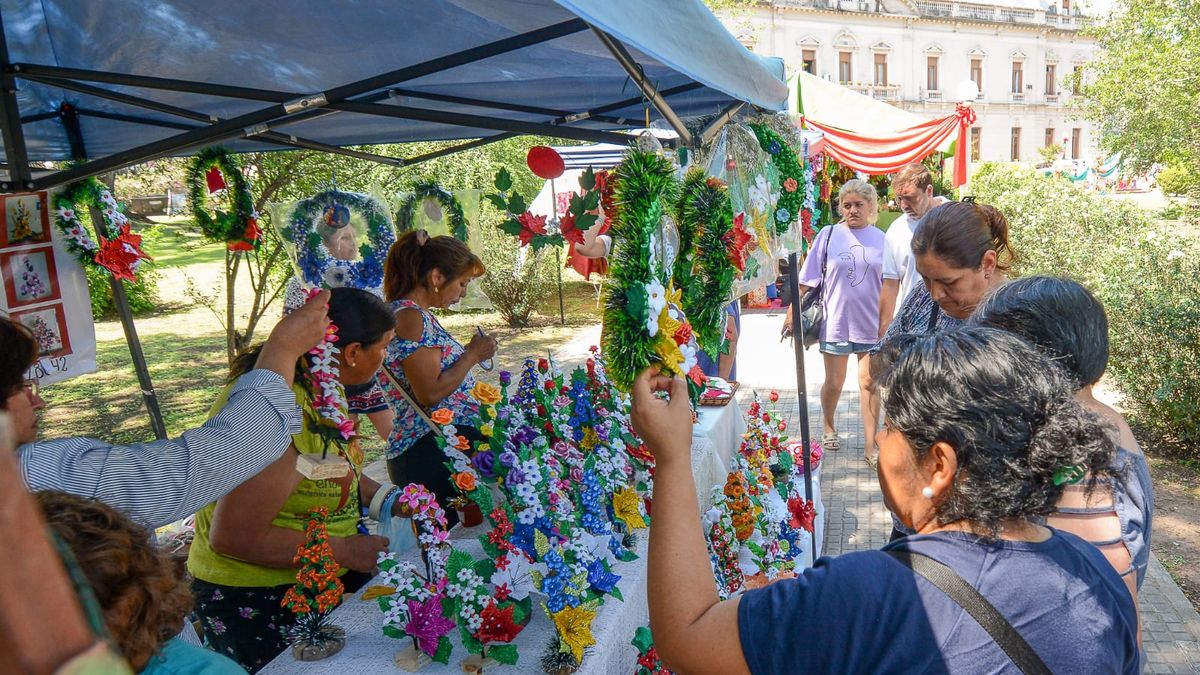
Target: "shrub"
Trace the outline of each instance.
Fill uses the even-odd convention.
[[[980,201],[997,206],[1010,219],[1013,243],[1018,255],[1016,273],[1072,276],[1089,286],[1105,304],[1110,324],[1110,352],[1109,373],[1126,396],[1125,407],[1137,422],[1160,435],[1183,444],[1191,454],[1200,457],[1200,415],[1195,415],[1195,405],[1200,399],[1200,298],[1193,287],[1200,276],[1200,238],[1186,230],[1169,229],[1132,204],[1090,193],[1062,178],[1037,176],[1033,172],[1010,166],[984,165],[972,178],[972,191]]]
[[[1200,177],[1186,165],[1180,164],[1173,164],[1159,171],[1156,179],[1159,186],[1165,194],[1174,195],[1184,195],[1200,184]]]
[[[473,248],[480,256],[487,268],[487,274],[479,280],[484,292],[510,327],[526,327],[534,310],[553,288],[555,259],[552,250],[548,249],[535,253],[528,247],[521,247],[519,241],[496,228],[490,221],[481,227],[478,241],[472,241]]]

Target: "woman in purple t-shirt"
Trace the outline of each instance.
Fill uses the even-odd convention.
[[[884,233],[873,225],[878,215],[878,198],[875,188],[866,181],[854,179],[845,183],[839,191],[838,202],[843,219],[840,223],[824,228],[816,237],[799,274],[801,294],[819,286],[825,310],[825,320],[820,340],[820,350],[823,355],[825,378],[820,394],[823,420],[822,446],[828,450],[837,450],[840,446],[835,423],[835,413],[846,376],[849,354],[857,357],[861,401],[874,403],[861,406],[864,429],[864,455],[869,464],[874,461],[878,403],[868,392],[869,352],[877,342]],[[792,322],[790,308],[783,333],[790,333]]]

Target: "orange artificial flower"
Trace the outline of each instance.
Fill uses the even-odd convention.
[[[500,392],[498,388],[485,382],[477,382],[471,392],[472,396],[483,405],[493,405],[499,402],[501,398]]]
[[[470,449],[470,443],[465,436],[459,435],[457,438],[455,445],[456,448],[464,452]]]
[[[469,492],[474,490],[477,485],[475,477],[473,474],[465,472],[461,472],[452,475],[452,480],[459,489],[464,492]]]
[[[430,416],[434,422],[440,425],[448,425],[453,419],[453,413],[448,409],[442,408],[433,412]]]

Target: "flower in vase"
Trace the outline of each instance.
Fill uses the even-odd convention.
[[[569,649],[577,662],[582,662],[584,649],[597,643],[591,629],[591,625],[595,617],[595,611],[579,606],[566,608],[551,614],[553,620],[560,639]]]
[[[480,626],[475,633],[476,639],[485,644],[495,642],[511,642],[521,631],[523,627],[515,622],[514,613],[515,605],[507,604],[501,609],[494,601],[490,601],[487,607],[480,614]]]

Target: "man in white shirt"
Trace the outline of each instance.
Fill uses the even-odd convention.
[[[916,225],[929,210],[949,200],[933,195],[932,177],[928,169],[920,163],[913,163],[902,168],[892,180],[892,188],[904,213],[891,224],[885,234],[882,269],[882,284],[879,306],[880,316],[878,336],[882,337],[914,285],[920,282],[911,250],[911,242]]]

